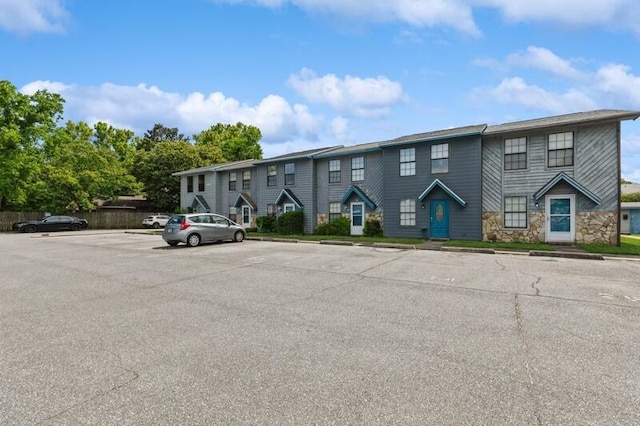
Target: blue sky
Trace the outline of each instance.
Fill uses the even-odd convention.
[[[640,110],[640,3],[636,0],[139,0],[0,0],[0,76],[27,93],[44,88],[61,94],[66,99],[64,119],[89,122],[103,121],[142,134],[158,122],[191,135],[219,122],[254,124],[262,130],[264,157],[320,146],[378,141],[415,133],[481,123],[493,124],[601,108]],[[622,176],[640,183],[640,120],[622,124]]]

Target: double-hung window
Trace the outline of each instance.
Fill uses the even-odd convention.
[[[235,191],[237,187],[236,184],[237,180],[237,176],[236,172],[230,172],[229,175],[229,191]]]
[[[335,220],[341,217],[341,206],[340,202],[333,202],[329,203],[329,220],[330,222]]]
[[[204,192],[205,190],[205,176],[204,174],[200,174],[199,176],[198,174],[198,191],[200,192]]]
[[[295,163],[286,163],[285,166],[284,176],[285,178],[285,185],[295,185]]]
[[[527,197],[523,196],[511,196],[509,197],[505,197],[504,202],[504,228],[527,228]]]
[[[329,163],[329,183],[337,183],[341,182],[341,161],[339,160],[330,160]]]
[[[277,208],[276,204],[267,204],[267,216],[276,216],[277,212]]]
[[[574,162],[574,147],[573,132],[563,132],[565,133],[550,134],[548,137],[548,167],[554,167],[573,166]]]
[[[187,191],[188,193],[192,193],[193,191],[193,176],[187,176]]]
[[[416,205],[414,199],[400,200],[400,226],[415,226],[416,222]]]
[[[277,184],[277,165],[269,165],[267,168],[267,186],[276,186]]]
[[[364,181],[364,157],[355,157],[351,159],[351,175],[352,173],[351,180],[354,181]]]
[[[400,176],[412,176],[416,174],[415,163],[415,148],[409,148],[405,149],[400,149]]]
[[[251,172],[247,170],[248,171],[243,171],[242,187],[244,191],[250,189],[251,185]]]
[[[443,144],[431,145],[431,174],[444,173],[448,173],[449,169],[449,155],[448,144]]]
[[[526,137],[505,139],[504,144],[504,170],[511,170],[526,169],[527,165],[527,141]]]

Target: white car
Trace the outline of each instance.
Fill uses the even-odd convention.
[[[170,216],[166,215],[154,215],[152,216],[148,216],[143,220],[142,225],[147,228],[152,228],[157,229],[161,227],[165,227],[165,226],[170,218]]]

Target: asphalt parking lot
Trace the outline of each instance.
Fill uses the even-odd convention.
[[[640,425],[640,262],[624,260],[601,261],[537,257],[250,241],[175,248],[167,247],[158,235],[84,232],[52,234],[0,234],[0,424],[369,424],[492,424],[561,424]]]

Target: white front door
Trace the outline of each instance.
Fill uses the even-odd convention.
[[[575,195],[570,194],[568,195],[552,195],[546,196],[545,210],[546,214],[546,242],[556,242],[573,243],[575,240]]]
[[[357,203],[353,202],[355,203],[351,203],[350,209],[351,213],[351,235],[363,235],[364,219],[364,203]]]
[[[242,209],[242,226],[246,228],[247,228],[251,226],[251,210],[250,206],[243,206]]]

